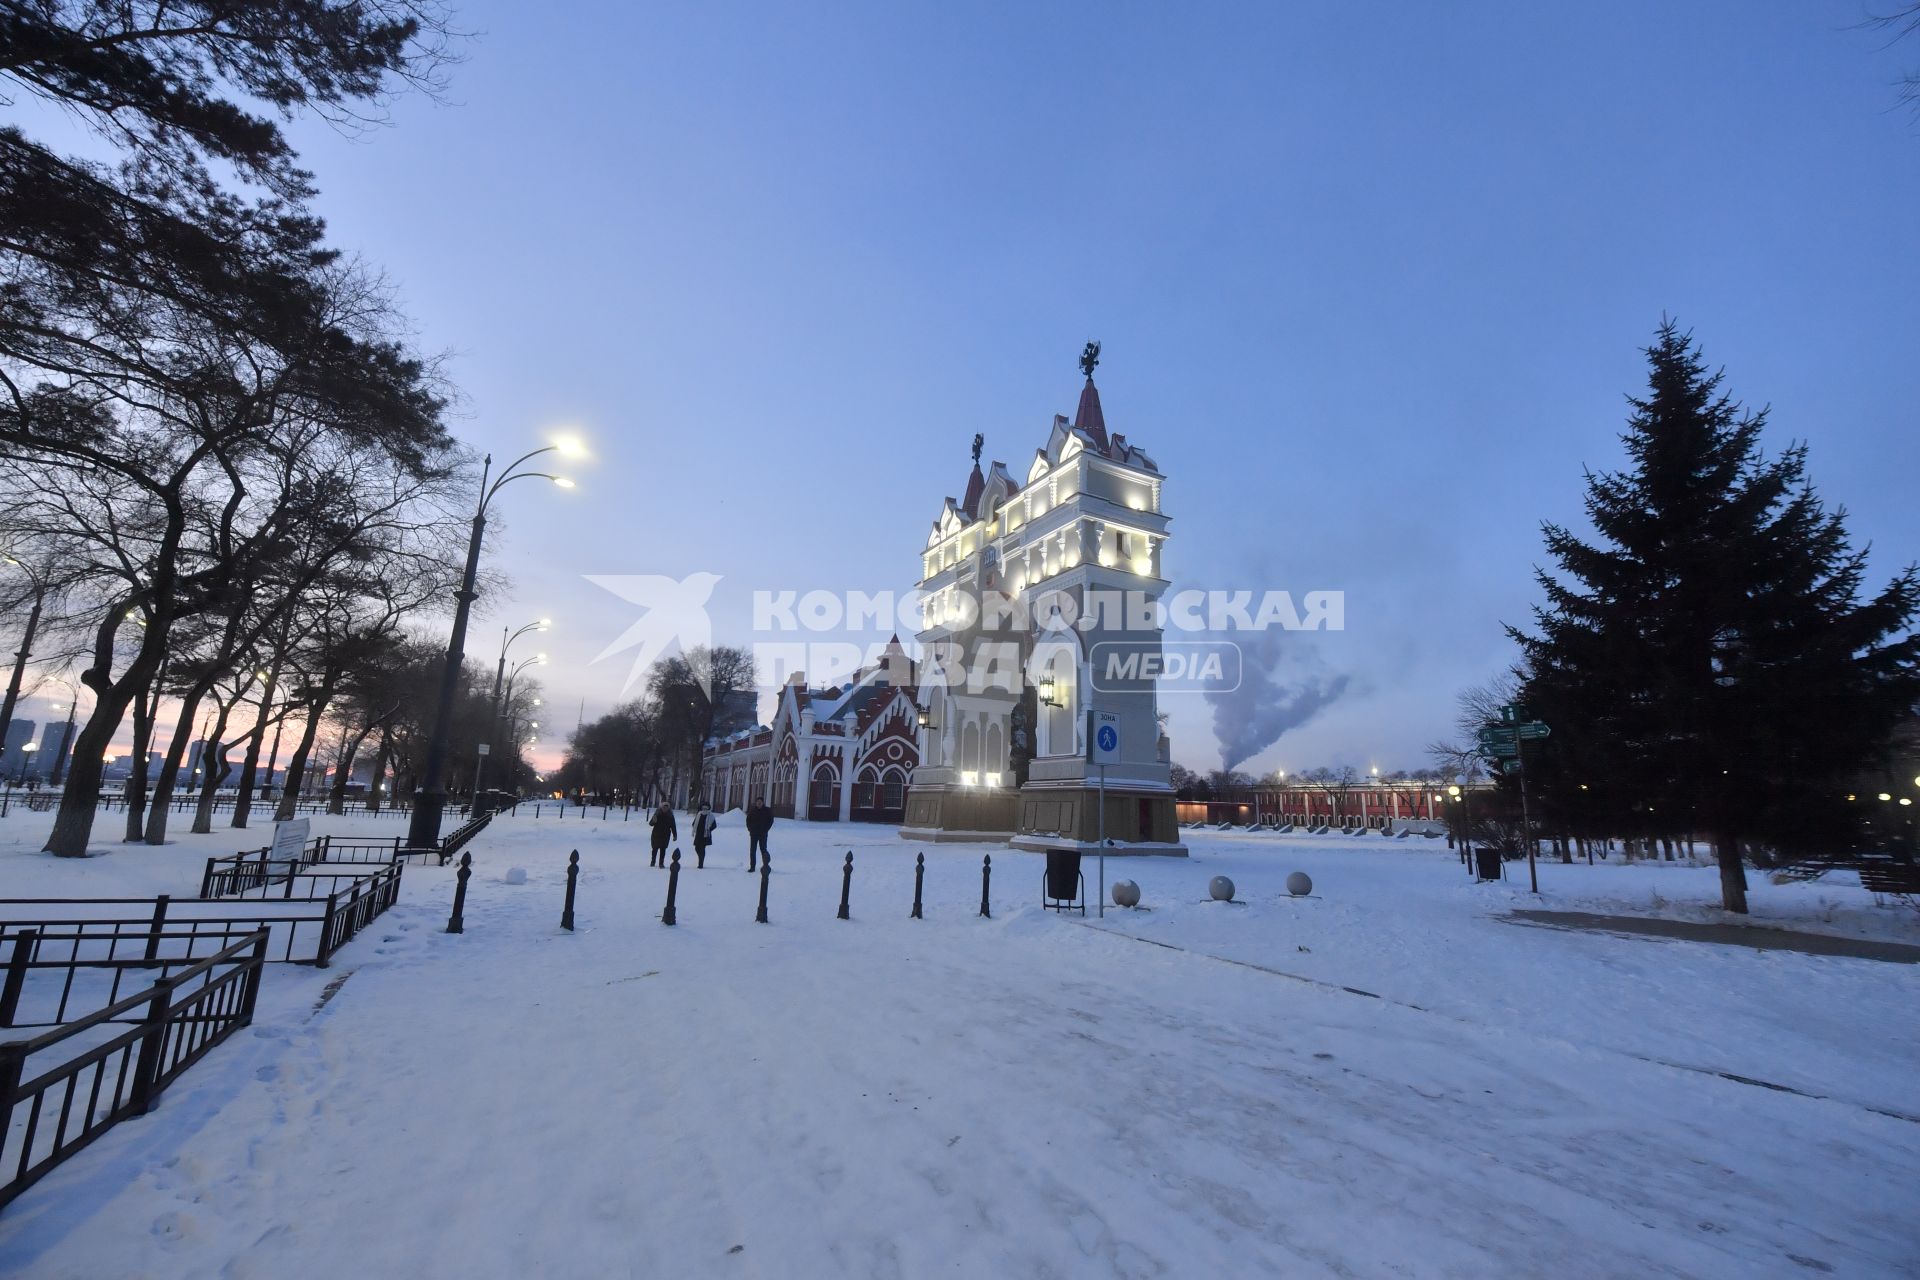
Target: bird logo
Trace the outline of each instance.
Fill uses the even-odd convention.
[[[628,692],[654,662],[676,645],[682,654],[710,644],[712,628],[706,606],[722,575],[698,571],[679,580],[663,575],[584,575],[588,581],[644,609],[643,615],[591,660],[596,663],[632,647],[637,650],[620,693]]]

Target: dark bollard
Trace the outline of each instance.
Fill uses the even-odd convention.
[[[918,919],[923,918],[922,903],[922,896],[924,872],[924,853],[919,853],[916,859],[915,884],[915,893],[910,918]]]
[[[983,874],[982,895],[980,911],[980,917],[991,918],[989,903],[989,896],[991,869],[991,856],[986,854],[983,858]]]
[[[574,913],[577,877],[579,872],[579,853],[575,849],[570,855],[567,876],[564,907],[561,919],[561,927],[568,931],[574,931]]]
[[[672,852],[666,904],[660,920],[665,925],[672,926],[676,924],[675,902],[677,891],[677,883],[680,867],[680,852],[676,847]]]
[[[842,894],[836,918],[843,920],[850,919],[849,899],[851,878],[853,869],[853,853],[849,850],[846,855],[843,876]]]
[[[758,907],[755,919],[757,923],[768,923],[767,904],[770,870],[770,859],[762,858],[760,870],[760,881]]]
[[[457,882],[453,905],[446,932],[457,934],[463,932],[464,901],[471,872],[471,853],[462,853],[457,874]]]

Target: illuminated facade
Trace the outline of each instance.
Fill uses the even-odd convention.
[[[1182,854],[1152,677],[1095,668],[1109,653],[1160,655],[1160,629],[1138,606],[1156,601],[1167,584],[1161,572],[1168,520],[1161,508],[1162,475],[1147,453],[1107,431],[1092,373],[1098,346],[1090,345],[1082,366],[1087,375],[1074,421],[1056,416],[1047,440],[1018,477],[998,460],[982,471],[979,436],[964,498],[947,499],[926,540],[919,586],[924,598],[919,689],[923,723],[903,835],[911,839],[1006,839],[1021,848],[1094,847],[1100,824],[1094,769],[1086,763],[1087,712],[1094,709],[1119,716],[1122,761],[1107,769],[1105,834],[1125,852]]]

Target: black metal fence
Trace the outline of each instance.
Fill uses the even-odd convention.
[[[217,952],[155,978],[150,986],[31,1038],[0,1042],[0,1207],[121,1120],[152,1110],[164,1090],[208,1052],[252,1021],[270,937],[263,927],[231,939]],[[23,961],[22,975],[62,968],[58,961]],[[39,955],[46,942],[63,940],[37,931],[26,954]],[[151,949],[164,949],[163,936],[138,940]],[[95,966],[97,962],[76,960],[70,966]]]
[[[0,783],[0,817],[12,806],[42,811],[57,807],[64,794],[60,789],[18,787]],[[384,801],[379,809],[367,809],[364,796],[350,796],[344,800],[338,816],[411,817],[411,806],[408,800]],[[303,797],[295,801],[292,808],[293,817],[334,815],[331,799],[323,795]],[[190,792],[175,792],[166,805],[171,814],[195,813],[199,805],[198,788]],[[130,805],[124,792],[109,792],[95,798],[95,807],[102,812],[124,812]],[[279,796],[256,798],[252,805],[253,816],[264,820],[270,819],[279,806]],[[215,796],[208,810],[214,815],[231,814],[236,806],[237,795],[227,792]],[[465,818],[471,811],[471,801],[448,802],[443,812]]]
[[[440,862],[443,866],[468,843],[484,830],[491,820],[491,814],[484,814],[465,823],[442,840],[438,852]]]
[[[144,960],[196,959],[220,948],[230,935],[266,928],[271,938],[264,957],[270,961],[327,967],[336,951],[398,900],[403,866],[394,862],[347,878],[351,882],[317,897],[102,899],[62,898],[0,900],[0,954],[8,940],[29,929],[68,941],[71,959],[112,959],[128,955],[127,947],[140,945]]]
[[[293,878],[310,867],[343,865],[363,867],[396,863],[402,847],[400,838],[338,837],[327,835],[309,839],[297,856],[274,857],[270,847],[208,858],[199,895],[203,897],[247,896],[276,885],[285,887],[287,897],[314,895],[291,892]]]

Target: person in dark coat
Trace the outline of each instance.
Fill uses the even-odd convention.
[[[677,826],[670,806],[664,800],[658,807],[649,822],[651,830],[651,854],[649,866],[667,866],[667,848],[671,840],[677,837]]]
[[[747,869],[751,872],[756,869],[755,861],[756,853],[763,858],[768,856],[767,840],[773,821],[771,809],[762,801],[756,800],[747,810],[746,825],[750,840],[749,864]]]
[[[714,832],[717,827],[717,821],[708,804],[702,803],[695,820],[693,839],[697,867],[703,868],[705,854],[713,839]]]

